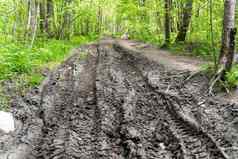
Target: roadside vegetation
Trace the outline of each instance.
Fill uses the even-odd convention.
[[[82,36],[72,37],[71,40],[61,40],[51,39],[45,40],[39,39],[32,48],[25,44],[20,42],[13,41],[10,39],[1,39],[0,44],[0,109],[7,109],[10,101],[10,99],[13,94],[23,96],[26,92],[40,84],[52,69],[53,69],[68,57],[70,53],[70,50],[81,45],[95,40],[97,37],[89,36],[86,37]]]

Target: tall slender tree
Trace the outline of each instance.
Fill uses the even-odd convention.
[[[40,29],[42,33],[45,33],[46,31],[46,25],[45,27],[46,23],[46,19],[47,21],[46,17],[47,13],[46,4],[46,0],[43,0],[39,2],[40,8]]]
[[[193,0],[187,0],[184,7],[183,8],[182,14],[182,18],[180,23],[178,33],[176,38],[176,42],[183,41],[185,41],[187,32],[188,30],[191,19],[192,13],[193,4]]]
[[[211,81],[209,92],[211,95],[213,88],[217,81],[221,80],[225,80],[225,78],[226,72],[230,71],[233,61],[235,49],[235,36],[236,32],[235,23],[235,10],[236,0],[225,0],[224,3],[224,9],[223,26],[222,41],[220,54],[219,59],[219,66],[217,72]]]
[[[102,5],[99,1],[97,12],[97,22],[96,31],[99,35],[102,31],[102,22],[103,24],[102,20],[103,22],[102,11],[102,6],[100,5]]]
[[[165,13],[164,17],[165,15],[164,21],[165,37],[165,41],[163,46],[161,47],[168,47],[170,43],[170,39],[171,25],[171,0],[165,0],[164,3],[165,12],[163,13]]]
[[[224,13],[223,28],[222,41],[221,50],[219,58],[219,64],[223,66],[225,72],[230,71],[230,69],[231,69],[234,56],[235,48],[235,36],[236,32],[235,23],[235,14],[236,0],[225,0],[224,7]]]
[[[53,19],[54,15],[54,5],[53,0],[47,0],[47,11],[45,23],[45,29],[48,35],[48,37],[54,36],[52,34]]]
[[[38,3],[34,0],[28,0],[28,16],[27,29],[26,34],[27,32],[28,37],[31,37],[34,32],[34,31],[37,26],[37,15],[38,17],[37,13]]]
[[[29,0],[28,3],[28,17],[27,32],[26,31],[27,39],[32,41],[30,46],[32,47],[36,37],[36,33],[38,28],[38,19],[40,7],[39,2],[36,0]]]
[[[61,26],[60,33],[58,38],[61,39],[70,39],[71,27],[72,18],[72,14],[70,6],[72,2],[72,0],[65,0],[64,3],[64,9],[63,20]]]

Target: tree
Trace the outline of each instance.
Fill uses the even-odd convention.
[[[63,4],[64,6],[63,19],[63,23],[62,21],[60,32],[58,36],[59,39],[70,39],[71,30],[72,14],[72,8],[70,8],[70,6],[72,2],[72,0],[65,0]]]
[[[165,10],[164,14],[165,18],[164,22],[165,34],[165,41],[163,46],[161,47],[168,47],[168,46],[170,43],[170,37],[171,25],[171,21],[170,23],[171,19],[171,12],[170,14],[171,10],[171,0],[165,0],[165,7],[164,5]]]
[[[47,18],[46,15],[47,15],[46,0],[43,0],[39,2],[40,8],[40,29],[41,33],[45,33],[46,31]]]
[[[97,16],[97,25],[96,28],[97,26],[96,31],[99,35],[102,31],[102,23],[103,19],[102,14],[102,7],[100,3],[100,1],[98,5]]]
[[[220,80],[225,80],[225,78],[226,72],[230,71],[232,66],[234,56],[235,48],[235,36],[236,32],[235,23],[235,10],[236,0],[225,0],[224,5],[224,9],[223,26],[222,41],[220,54],[219,59],[219,67],[220,67],[217,71],[217,72],[211,81],[209,92],[211,95],[214,85]]]
[[[52,36],[52,31],[51,27],[53,22],[54,11],[53,0],[47,0],[47,4],[45,5],[47,5],[46,9],[47,11],[45,21],[45,30],[49,38],[50,37]]]
[[[181,23],[180,22],[178,33],[176,38],[176,42],[183,41],[185,41],[187,32],[188,30],[191,19],[192,13],[193,0],[187,0],[185,4],[185,7],[183,9]]]
[[[222,41],[220,54],[219,59],[219,64],[223,66],[224,72],[226,72],[231,70],[229,69],[231,69],[234,56],[235,48],[235,36],[236,32],[235,23],[235,10],[236,0],[225,0],[224,7],[224,11],[223,28]],[[224,76],[224,73],[223,74],[222,76]]]
[[[29,0],[28,3],[28,18],[27,31],[28,39],[31,39],[31,48],[33,44],[35,39],[38,26],[38,17],[40,8],[39,8],[40,6],[38,2],[39,1],[33,0]]]

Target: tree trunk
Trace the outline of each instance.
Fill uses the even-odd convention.
[[[140,11],[140,21],[146,23],[146,14],[147,14],[145,9],[144,8],[146,5],[146,0],[139,0],[139,7],[143,9]]]
[[[164,47],[168,47],[168,46],[170,42],[170,37],[171,25],[171,21],[170,23],[171,19],[171,12],[170,14],[171,10],[171,0],[165,0],[165,7],[164,5],[165,9],[165,18],[164,22],[165,32],[165,42],[163,46]]]
[[[28,17],[27,32],[26,31],[27,39],[29,40],[31,39],[32,41],[32,45],[34,41],[36,35],[38,22],[37,22],[39,11],[38,12],[39,8],[39,3],[37,1],[33,0],[29,0],[28,3]]]
[[[33,28],[34,28],[36,21],[35,14],[36,8],[36,4],[34,0],[30,1],[32,0],[28,0],[28,16],[27,29],[26,33],[27,33],[29,39],[29,36],[31,36]]]
[[[46,23],[47,19],[46,16],[47,12],[45,0],[41,0],[43,1],[40,1],[39,6],[40,4],[40,29],[41,33],[45,33],[46,31]]]
[[[219,64],[223,66],[224,70],[224,72],[230,71],[232,65],[235,49],[235,36],[236,32],[235,23],[235,10],[236,0],[225,0],[224,7],[224,15],[223,28],[222,41],[221,50],[219,58]],[[225,73],[223,76],[224,77]]]
[[[97,25],[96,28],[97,26],[96,31],[99,35],[102,31],[102,9],[101,4],[99,4],[97,14]]]
[[[49,37],[53,36],[50,34],[52,34],[50,30],[50,25],[52,21],[50,18],[53,18],[54,11],[53,2],[52,0],[43,0],[39,2],[40,8],[40,25],[39,25],[41,33],[46,33],[48,37]]]
[[[69,6],[72,2],[72,0],[67,0],[63,3],[65,3],[64,5],[66,9],[64,12],[63,17],[63,23],[61,25],[61,29],[59,39],[70,39],[71,26],[72,16],[70,9],[68,8]]]
[[[192,13],[193,0],[187,0],[187,1],[184,8],[183,7],[182,19],[181,24],[179,26],[179,31],[176,38],[176,42],[183,41],[185,41],[187,32],[188,30],[191,19]]]
[[[46,3],[47,7],[47,12],[45,22],[45,30],[48,35],[48,37],[51,37],[52,36],[52,32],[51,27],[53,24],[52,25],[53,21],[54,11],[53,1],[51,0],[47,0],[47,5]]]

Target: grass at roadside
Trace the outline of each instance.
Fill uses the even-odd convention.
[[[69,54],[71,49],[80,45],[93,41],[97,39],[97,37],[74,37],[69,41],[51,39],[46,41],[45,40],[38,40],[32,49],[21,43],[17,42],[13,42],[9,40],[4,39],[0,39],[0,110],[8,109],[10,96],[11,93],[7,92],[6,85],[11,85],[11,91],[19,95],[23,95],[31,88],[36,86],[40,84],[44,78],[44,71],[49,71],[54,68],[66,58]]]

